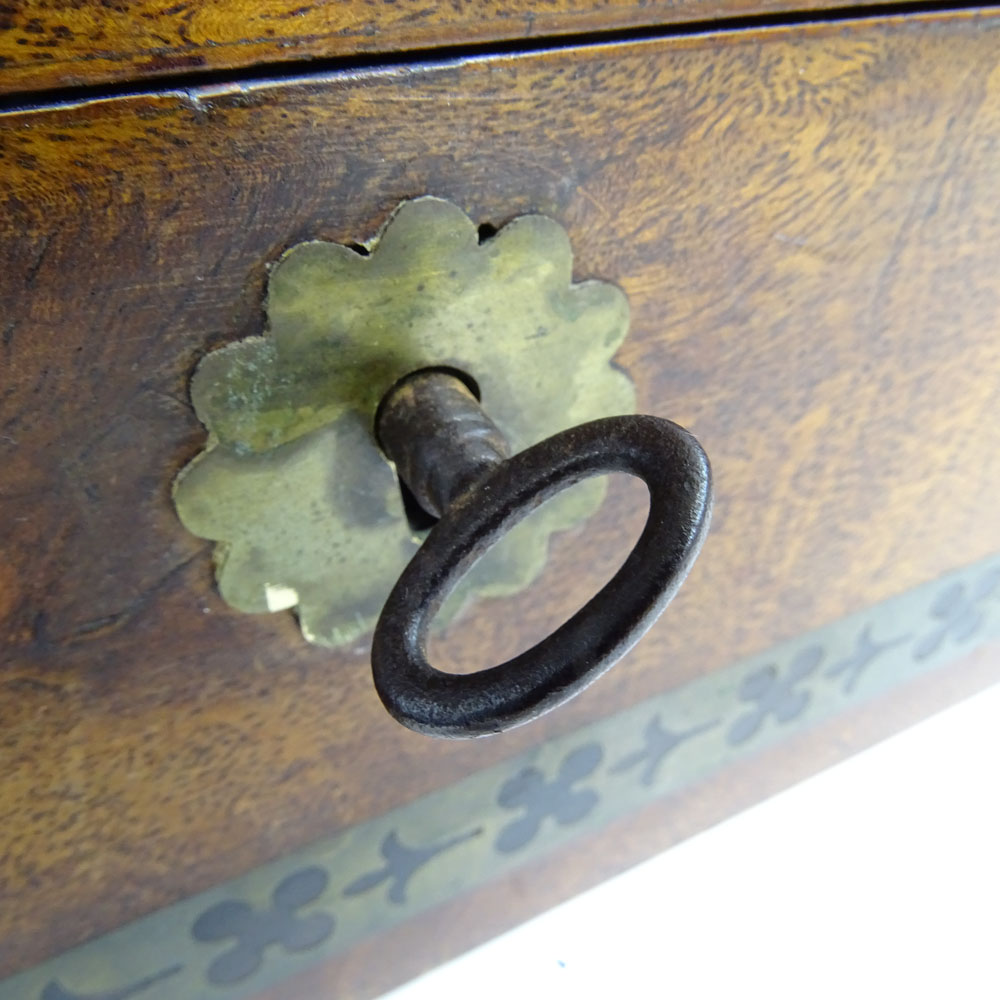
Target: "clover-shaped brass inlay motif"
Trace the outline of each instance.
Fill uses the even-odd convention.
[[[379,402],[396,381],[414,370],[444,366],[465,372],[478,383],[484,406],[516,452],[570,426],[602,416],[634,412],[634,391],[628,378],[609,363],[627,333],[629,307],[622,291],[604,282],[572,283],[572,254],[567,235],[556,222],[541,216],[521,216],[481,243],[475,225],[461,210],[446,201],[428,197],[402,203],[366,253],[337,244],[310,241],[291,248],[274,267],[267,291],[268,332],[227,346],[204,357],[191,382],[192,401],[209,434],[206,449],[177,476],[173,496],[180,519],[193,534],[217,541],[215,560],[220,593],[237,610],[258,614],[296,607],[303,634],[310,642],[330,646],[352,642],[373,627],[388,592],[421,540],[409,526],[395,473],[373,439],[373,418]],[[522,590],[541,572],[550,534],[578,523],[594,511],[603,497],[604,481],[594,478],[557,497],[509,533],[462,582],[463,594],[500,595]]]

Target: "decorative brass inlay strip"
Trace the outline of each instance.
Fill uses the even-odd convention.
[[[658,798],[691,786],[733,763],[948,662],[1000,634],[1000,559],[999,555],[606,718],[216,888],[152,914],[0,983],[1,1000],[239,1000],[346,950],[365,937],[412,918],[434,906],[511,871]]]

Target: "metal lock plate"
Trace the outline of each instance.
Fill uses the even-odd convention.
[[[633,384],[610,361],[628,332],[628,304],[622,290],[596,280],[573,285],[571,244],[560,224],[541,216],[520,216],[481,242],[476,225],[456,205],[429,196],[401,204],[365,253],[334,243],[306,242],[288,250],[272,269],[267,291],[268,332],[227,346],[204,357],[190,384],[194,408],[209,432],[206,448],[176,478],[173,498],[182,523],[196,535],[216,541],[216,574],[223,599],[241,612],[260,613],[296,608],[303,635],[312,643],[331,647],[353,642],[371,630],[392,586],[422,540],[410,525],[394,471],[374,441],[373,420],[380,401],[400,378],[431,366],[453,368],[474,378],[491,416],[517,452],[567,427],[608,415],[634,412]],[[549,536],[579,523],[595,511],[604,496],[605,480],[591,479],[556,497],[505,536],[486,559],[471,569],[437,619],[446,622],[473,596],[503,596],[525,589],[544,566]]]

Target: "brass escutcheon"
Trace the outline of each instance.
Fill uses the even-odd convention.
[[[628,302],[620,288],[601,281],[572,282],[572,252],[567,234],[557,222],[537,214],[516,218],[482,241],[475,223],[453,204],[431,196],[401,203],[365,251],[317,240],[291,247],[274,266],[267,285],[267,332],[217,349],[200,362],[191,381],[191,400],[209,435],[204,450],[179,473],[172,492],[179,518],[191,533],[215,541],[215,568],[220,594],[231,607],[250,614],[295,610],[305,639],[323,646],[349,645],[371,630],[392,587],[423,539],[409,520],[394,470],[375,442],[372,423],[379,403],[394,384],[413,371],[434,367],[452,368],[472,378],[489,413],[516,452],[553,434],[598,417],[635,412],[635,388],[611,360],[628,332]],[[488,558],[471,569],[436,620],[448,621],[471,596],[506,596],[529,586],[544,566],[549,536],[578,524],[598,509],[606,481],[594,478],[555,498],[505,536]]]

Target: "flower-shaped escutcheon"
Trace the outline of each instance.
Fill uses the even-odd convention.
[[[444,365],[467,373],[478,383],[484,406],[517,451],[579,422],[635,410],[633,385],[609,363],[628,331],[628,303],[619,288],[603,282],[572,283],[572,255],[567,235],[558,224],[542,216],[519,217],[481,243],[475,225],[458,207],[437,198],[421,198],[399,206],[367,254],[338,244],[311,242],[292,247],[274,267],[267,291],[268,333],[226,346],[206,356],[192,377],[191,394],[197,414],[210,433],[205,451],[180,472],[173,491],[178,515],[192,533],[217,541],[216,571],[222,597],[240,611],[259,613],[296,607],[305,638],[323,645],[348,644],[373,627],[385,597],[420,541],[409,526],[395,474],[373,440],[373,418],[379,402],[396,380],[419,369]],[[510,594],[526,587],[542,568],[550,534],[578,523],[595,510],[603,495],[603,480],[591,480],[554,499],[508,534],[460,585],[465,594]]]

